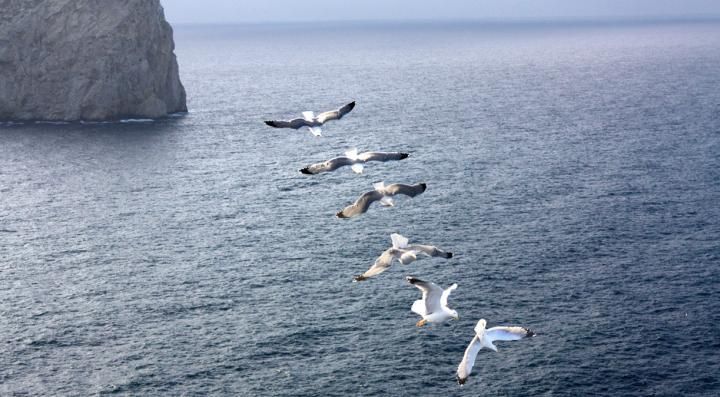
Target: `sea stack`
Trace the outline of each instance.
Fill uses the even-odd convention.
[[[180,81],[175,53],[172,28],[166,20],[160,0],[0,0],[0,120],[115,120],[123,118],[157,118],[171,113],[187,111],[185,90]]]

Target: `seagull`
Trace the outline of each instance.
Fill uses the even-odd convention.
[[[414,285],[422,291],[422,299],[415,301],[410,310],[424,317],[416,323],[416,327],[421,327],[427,323],[440,323],[452,318],[459,320],[459,317],[456,311],[447,307],[447,300],[450,293],[457,288],[457,284],[453,284],[444,290],[437,285],[431,282],[426,282],[411,276],[407,276],[405,280]]]
[[[499,326],[486,329],[486,319],[480,319],[474,329],[476,334],[466,349],[462,360],[457,369],[457,382],[462,385],[467,381],[473,367],[478,352],[484,347],[497,352],[497,347],[492,343],[497,340],[506,341],[519,340],[528,337],[532,337],[536,335],[533,331],[522,327],[514,326]]]
[[[316,115],[311,111],[306,111],[302,112],[302,118],[297,118],[286,121],[284,120],[275,120],[265,121],[265,124],[272,127],[279,128],[287,128],[298,129],[302,127],[307,127],[314,136],[321,136],[322,131],[320,127],[326,122],[332,120],[338,120],[351,111],[355,106],[355,101],[343,106],[336,110],[328,111]]]
[[[391,266],[393,259],[397,258],[401,264],[406,265],[416,260],[418,254],[423,254],[427,256],[434,257],[452,258],[454,254],[442,250],[434,246],[426,245],[408,244],[409,240],[405,237],[396,233],[391,234],[392,247],[386,249],[370,268],[364,273],[353,278],[357,282],[366,280],[383,272]]]
[[[424,192],[428,186],[424,183],[412,185],[402,184],[393,184],[385,186],[383,182],[378,182],[373,184],[374,190],[363,194],[353,203],[337,213],[336,216],[340,218],[349,218],[366,212],[371,204],[376,201],[380,201],[381,205],[386,206],[394,206],[394,201],[392,196],[399,194],[408,195],[406,196],[414,197]]]
[[[364,166],[363,164],[370,161],[378,161],[383,162],[395,160],[402,160],[408,157],[409,153],[395,152],[366,152],[359,154],[357,149],[351,149],[345,152],[345,156],[336,157],[324,162],[309,165],[299,171],[304,174],[316,174],[333,171],[339,168],[347,165],[351,165],[352,171],[358,174],[362,173]]]

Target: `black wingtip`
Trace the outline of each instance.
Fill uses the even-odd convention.
[[[273,122],[275,121],[264,121],[265,124],[272,127],[276,127],[275,123]]]
[[[343,219],[348,218],[347,216],[343,214],[343,211],[340,211],[336,213],[336,217],[339,218]]]
[[[446,258],[451,258],[453,257],[453,253],[451,252],[447,252],[446,254]]]
[[[419,281],[421,281],[420,280],[412,276],[406,276],[406,281],[411,284],[413,284]]]
[[[361,275],[357,275],[359,276],[354,276],[353,282],[359,282],[367,280],[367,279],[368,278]]]
[[[357,102],[353,101],[347,105],[349,108],[349,110],[352,110],[355,106],[356,103]]]
[[[409,157],[409,153],[400,153],[400,160],[401,160],[405,159]]]
[[[306,174],[309,175],[313,174],[309,171],[309,167],[305,167],[305,168],[299,170],[302,174]]]
[[[425,183],[420,183],[420,186],[422,187],[423,193],[427,188],[427,184]]]
[[[533,331],[529,329],[525,329],[527,334],[526,333],[526,337],[532,337],[536,336],[536,333]]]
[[[456,377],[458,384],[463,385],[465,384],[468,378],[467,377],[465,378],[461,378],[458,376]]]

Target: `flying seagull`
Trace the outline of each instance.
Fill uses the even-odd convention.
[[[412,185],[402,184],[393,184],[385,186],[383,182],[378,182],[373,184],[374,190],[364,193],[353,203],[337,213],[336,216],[340,218],[349,218],[366,212],[371,204],[376,201],[380,201],[383,206],[394,206],[394,201],[392,197],[398,194],[408,195],[406,196],[414,197],[424,192],[428,186],[424,183]]]
[[[336,157],[324,162],[309,165],[299,171],[304,174],[316,174],[333,171],[344,166],[350,165],[353,171],[358,174],[362,173],[364,166],[363,164],[370,161],[378,161],[383,162],[395,160],[402,160],[408,157],[409,153],[395,152],[366,152],[358,154],[357,149],[352,149],[345,152],[345,156]]]
[[[532,337],[536,335],[534,332],[528,329],[516,326],[499,326],[486,329],[486,319],[480,319],[474,329],[476,334],[465,351],[464,356],[457,370],[457,380],[460,385],[464,384],[467,380],[472,370],[478,352],[484,347],[497,352],[497,347],[492,343],[497,340],[506,341],[519,340],[528,337]]]
[[[302,112],[302,118],[297,118],[285,121],[286,120],[275,120],[265,121],[265,124],[277,128],[287,128],[298,129],[302,127],[307,127],[314,136],[321,136],[322,131],[320,127],[326,122],[332,120],[338,120],[351,111],[355,106],[355,101],[343,106],[336,110],[328,111],[316,115],[311,111],[306,111]]]
[[[392,246],[384,251],[376,260],[372,266],[363,274],[354,277],[354,281],[358,282],[366,280],[383,272],[391,266],[393,259],[397,258],[401,264],[406,265],[416,260],[418,254],[422,254],[433,257],[452,258],[454,254],[442,250],[434,246],[413,244],[411,245],[408,244],[409,240],[401,235],[394,232],[391,236]]]
[[[443,322],[451,318],[459,320],[459,317],[456,311],[447,307],[447,300],[450,293],[457,288],[457,284],[453,284],[444,290],[437,285],[431,282],[426,282],[411,276],[407,276],[405,280],[414,285],[422,291],[422,299],[415,301],[410,310],[423,317],[416,324],[417,327],[421,327],[427,323],[436,323]]]

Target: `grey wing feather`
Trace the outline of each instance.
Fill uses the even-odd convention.
[[[487,338],[490,342],[497,340],[506,341],[519,340],[531,336],[536,335],[528,329],[522,327],[512,326],[514,327],[504,326],[499,326],[490,328],[485,331],[484,338]]]
[[[379,274],[390,268],[396,253],[396,250],[393,248],[389,248],[382,253],[380,257],[378,257],[374,263],[366,272],[359,276],[355,277],[355,281],[361,281]]]
[[[324,172],[330,172],[335,170],[343,166],[355,164],[353,160],[347,157],[341,156],[342,157],[337,157],[324,162],[320,163],[313,164],[302,169],[300,171],[305,174],[318,174]]]
[[[366,212],[370,205],[375,201],[382,199],[383,195],[382,193],[375,191],[371,191],[363,194],[351,205],[348,206],[336,214],[337,217],[342,218],[347,218],[355,216]]]
[[[452,253],[443,250],[435,246],[414,244],[407,246],[407,250],[419,251],[429,256],[435,257],[452,258]]]
[[[422,291],[426,307],[426,313],[430,314],[440,310],[442,310],[441,304],[441,300],[444,290],[432,282],[428,282],[412,277],[406,277],[407,281],[415,286]]]
[[[420,183],[415,185],[399,184],[394,184],[388,185],[385,189],[385,193],[390,196],[398,194],[408,195],[406,196],[414,197],[422,193],[426,190],[427,186],[425,183]]]
[[[317,115],[316,120],[321,124],[327,121],[340,119],[346,114],[350,112],[355,106],[355,101],[343,106],[336,110],[329,111],[321,113]]]
[[[287,121],[283,120],[275,120],[265,121],[265,124],[277,128],[287,128],[298,129],[304,126],[309,126],[306,120],[302,118],[298,118]]]
[[[410,155],[408,153],[394,152],[365,152],[360,154],[359,154],[358,158],[363,161],[378,161],[382,162],[391,161],[396,161],[404,159]]]

